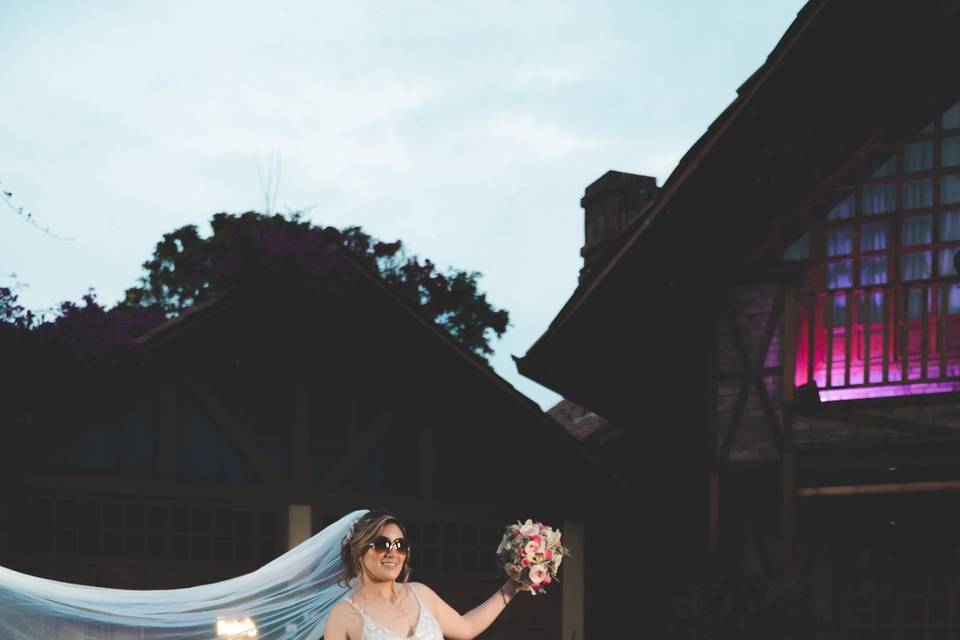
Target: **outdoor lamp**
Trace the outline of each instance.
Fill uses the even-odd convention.
[[[216,623],[216,632],[217,638],[224,638],[234,640],[239,640],[247,638],[255,639],[258,638],[258,630],[253,620],[249,617],[245,617],[241,619],[218,619]]]

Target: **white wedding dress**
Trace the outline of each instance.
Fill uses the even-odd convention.
[[[30,576],[0,567],[0,640],[211,640],[218,638],[273,640],[316,640],[321,636],[328,613],[336,603],[347,596],[351,587],[339,585],[341,543],[352,525],[367,510],[360,510],[347,515],[289,552],[251,573],[217,583],[175,590],[122,590],[71,584]],[[435,621],[422,606],[417,626],[418,640],[441,638]]]
[[[350,598],[345,598],[348,603],[361,614],[363,620],[362,635],[361,640],[443,640],[442,632],[439,624],[422,602],[419,596],[411,586],[406,586],[414,596],[417,602],[419,610],[418,618],[412,635],[400,636],[378,623]]]

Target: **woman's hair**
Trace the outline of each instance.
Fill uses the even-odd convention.
[[[341,548],[342,571],[339,582],[343,585],[347,585],[349,581],[361,575],[362,558],[369,548],[371,543],[379,536],[382,528],[388,524],[394,524],[399,527],[405,538],[408,534],[403,524],[391,513],[383,509],[376,509],[369,512],[357,520],[343,541]],[[409,564],[410,552],[408,551],[399,576],[401,582],[407,583],[411,572]]]

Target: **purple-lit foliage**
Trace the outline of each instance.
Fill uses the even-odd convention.
[[[22,421],[30,412],[45,407],[76,408],[77,404],[92,399],[98,389],[108,387],[116,382],[121,373],[140,360],[142,353],[136,348],[135,337],[164,319],[147,309],[107,309],[100,305],[92,292],[82,297],[82,303],[64,302],[53,318],[48,320],[41,319],[22,307],[12,289],[0,288],[0,353],[3,357],[0,411],[0,424]]]
[[[401,241],[386,243],[375,240],[356,226],[339,231],[317,227],[299,218],[250,212],[239,215],[216,214],[211,221],[212,233],[204,238],[192,224],[165,234],[144,266],[146,272],[137,286],[127,290],[124,301],[111,308],[101,305],[91,291],[78,302],[64,302],[50,320],[39,318],[20,305],[13,289],[0,287],[0,354],[3,358],[0,406],[0,423],[19,423],[41,407],[71,412],[78,409],[77,404],[95,400],[101,391],[123,383],[125,374],[145,357],[136,337],[195,304],[231,288],[246,285],[306,285],[339,294],[349,294],[361,285],[353,261],[377,276],[423,316],[439,324],[470,350],[483,358],[493,352],[488,343],[493,334],[502,335],[508,324],[508,312],[493,308],[477,288],[478,273],[453,270],[441,274],[432,262],[404,255]]]
[[[218,213],[211,220],[212,234],[202,237],[195,225],[187,225],[165,235],[156,247],[153,256],[143,265],[146,272],[137,286],[128,290],[122,307],[146,309],[171,317],[217,293],[238,285],[261,284],[303,284],[338,291],[349,290],[355,283],[351,279],[353,271],[332,244],[345,248],[362,265],[381,278],[389,287],[426,317],[440,325],[471,351],[485,357],[493,353],[488,343],[493,334],[500,337],[508,326],[508,312],[493,308],[476,286],[480,273],[454,270],[442,274],[433,262],[404,254],[402,242],[381,242],[368,235],[359,227],[348,227],[339,232],[334,229],[315,226],[295,215],[289,217],[249,212],[237,215]]]

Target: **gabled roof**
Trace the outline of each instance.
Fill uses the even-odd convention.
[[[355,256],[335,242],[331,242],[327,248],[331,258],[341,261],[349,270],[352,285],[363,287],[407,318],[413,326],[441,345],[446,352],[468,370],[474,373],[480,382],[497,393],[515,408],[529,418],[529,424],[537,426],[547,438],[565,448],[613,486],[617,487],[638,502],[653,509],[657,508],[612,470],[582,447],[577,440],[535,403],[494,372],[487,362],[461,345],[446,331],[425,317],[388,287],[385,282],[372,272]],[[139,341],[148,351],[173,341],[237,306],[251,292],[241,287],[236,287],[192,307],[181,315],[166,322],[147,333]],[[323,283],[318,286],[302,285],[303,290],[322,295]]]
[[[911,117],[943,96],[943,92],[960,88],[951,49],[960,33],[956,4],[843,0],[812,0],[805,5],[766,60],[738,89],[738,95],[680,160],[651,205],[623,234],[620,244],[597,275],[579,286],[538,340],[517,363],[521,373],[566,394],[578,384],[576,355],[569,352],[572,345],[593,343],[585,334],[607,320],[618,298],[636,294],[646,283],[672,281],[670,286],[683,288],[685,282],[696,281],[699,286],[736,266],[742,244],[758,243],[779,224],[777,217],[791,211],[837,167],[843,165],[893,119]],[[642,334],[641,317],[630,327]],[[689,255],[703,258],[698,264],[690,264]],[[917,99],[930,99],[930,104],[916,105]]]

